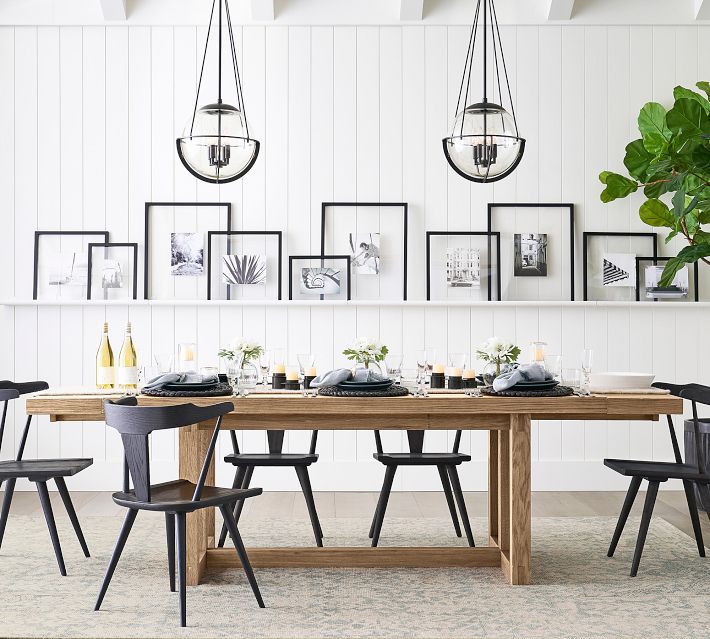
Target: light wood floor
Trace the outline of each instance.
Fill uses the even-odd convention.
[[[617,516],[624,498],[624,492],[533,492],[533,517]],[[319,515],[324,518],[371,518],[376,504],[377,492],[316,492],[315,497]],[[252,518],[274,518],[308,519],[308,513],[300,492],[268,492],[256,499],[247,500],[243,515]],[[415,518],[430,517],[448,517],[448,511],[442,492],[392,492],[386,515],[393,517]],[[660,491],[653,516],[660,517],[692,537],[692,528],[683,491]],[[79,516],[101,516],[122,517],[126,512],[114,504],[108,492],[73,492],[72,497]],[[11,513],[43,517],[36,492],[15,492]],[[464,494],[470,517],[487,516],[487,492],[471,492]],[[710,520],[706,514],[701,512],[701,521],[706,547],[710,548]],[[65,511],[57,493],[51,493],[55,516],[65,516]],[[632,515],[640,516],[645,493],[638,494]]]

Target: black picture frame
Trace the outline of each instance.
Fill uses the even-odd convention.
[[[652,240],[652,246],[653,258],[658,259],[658,238],[657,233],[651,232],[613,232],[609,231],[605,232],[585,231],[582,238],[583,252],[583,301],[588,301],[588,269],[589,271],[588,257],[589,249],[588,251],[589,238],[594,237],[629,237],[648,238]],[[636,293],[638,297],[638,286]]]
[[[92,236],[101,237],[105,243],[109,242],[109,231],[56,231],[35,231],[34,238],[33,274],[33,300],[37,300],[38,290],[38,274],[39,252],[39,244],[41,236]],[[87,282],[87,285],[91,283]]]
[[[520,203],[500,202],[487,203],[487,228],[489,233],[493,233],[493,209],[512,208],[555,209],[567,209],[569,217],[569,251],[570,281],[569,300],[574,302],[575,296],[575,235],[574,212],[575,205],[572,203],[538,202],[524,202]],[[499,299],[502,299],[502,290],[499,285]],[[489,240],[489,255],[490,253],[490,238]],[[501,269],[499,263],[499,273]]]
[[[496,283],[498,295],[500,299],[501,283],[500,260],[500,233],[488,231],[426,231],[426,244],[425,248],[426,260],[426,300],[431,302],[431,238],[443,236],[484,236],[488,238],[488,259],[485,265],[489,270],[487,298],[490,302],[492,299],[492,278],[490,277],[491,259],[491,237],[495,237],[497,266],[496,273]]]
[[[288,272],[289,284],[289,301],[293,301],[293,263],[297,261],[318,259],[322,261],[327,260],[341,260],[345,261],[347,270],[347,277],[346,300],[351,301],[351,262],[350,255],[339,255],[331,254],[327,255],[321,254],[319,255],[289,255],[289,262]],[[320,298],[322,301],[323,297],[321,294]]]
[[[640,268],[641,262],[653,262],[653,265],[657,265],[657,262],[666,262],[673,258],[669,257],[653,256],[636,256],[635,260],[636,264],[635,270],[636,280],[636,301],[641,301],[640,298],[641,283],[640,278]],[[695,302],[699,302],[699,265],[697,261],[693,265],[694,290],[693,301]],[[653,298],[654,302],[659,301],[659,298]]]
[[[145,202],[144,224],[144,299],[150,299],[150,288],[149,284],[150,280],[149,258],[150,240],[150,213],[153,208],[162,207],[168,208],[181,207],[194,207],[198,208],[203,207],[223,207],[226,209],[227,221],[227,231],[232,231],[232,205],[228,202],[167,202],[162,201],[158,202]]]
[[[88,243],[88,255],[87,274],[88,278],[87,289],[87,300],[91,300],[92,266],[93,259],[92,252],[94,248],[120,248],[120,247],[132,249],[133,257],[132,284],[133,290],[132,299],[137,300],[137,286],[138,276],[137,272],[138,262],[138,243],[106,242],[103,243]]]
[[[207,300],[211,300],[212,278],[212,241],[213,237],[225,237],[230,238],[234,236],[273,236],[277,237],[278,247],[278,258],[277,256],[278,270],[277,299],[282,301],[282,277],[283,255],[283,235],[282,231],[238,231],[229,230],[225,231],[207,231]],[[229,289],[227,299],[231,299]]]
[[[404,202],[322,202],[321,207],[321,231],[320,246],[321,254],[325,254],[325,239],[326,221],[327,209],[332,208],[380,207],[389,208],[401,208],[403,213],[403,301],[407,301],[408,279],[408,203]],[[350,287],[350,278],[348,284]]]

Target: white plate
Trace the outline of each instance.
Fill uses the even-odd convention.
[[[627,388],[636,389],[642,389],[649,388],[656,376],[652,374],[627,372],[606,372],[604,373],[592,373],[590,377],[590,385],[592,391],[599,388],[610,389],[623,389]]]

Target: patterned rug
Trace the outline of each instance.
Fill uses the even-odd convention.
[[[0,637],[295,637],[477,637],[484,638],[639,637],[654,639],[708,637],[710,622],[708,595],[710,562],[697,557],[694,541],[661,519],[653,520],[638,578],[628,578],[638,520],[631,520],[614,559],[605,555],[615,522],[612,518],[541,518],[533,520],[533,587],[506,586],[499,569],[257,569],[256,573],[267,608],[259,610],[240,569],[210,573],[202,586],[188,589],[188,629],[179,628],[177,595],[168,590],[163,517],[140,513],[100,612],[91,611],[120,525],[119,518],[85,517],[82,522],[93,558],[84,559],[66,517],[58,520],[69,577],[59,576],[43,518],[11,516],[0,556]],[[449,519],[386,519],[381,545],[451,545],[457,543]],[[241,526],[246,545],[312,545],[311,529],[307,520],[247,520]],[[367,544],[368,519],[322,519],[326,545]],[[473,519],[474,535],[483,542],[486,521]]]

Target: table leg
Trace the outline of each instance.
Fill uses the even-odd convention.
[[[489,436],[488,475],[488,509],[489,531],[489,544],[498,543],[498,450],[499,436],[497,430],[490,430]]]
[[[531,583],[531,422],[530,415],[511,415],[510,444],[510,537],[509,560],[509,582],[514,585],[523,585]]]
[[[215,517],[213,508],[206,508],[187,515],[186,528],[186,543],[187,585],[198,585],[206,568],[206,558],[207,548],[214,545]],[[209,446],[211,431],[206,429],[202,430],[194,425],[179,429],[179,477],[196,484]],[[215,479],[215,468],[213,459],[206,480],[205,485],[214,485]]]
[[[498,484],[497,504],[498,520],[497,538],[501,552],[507,552],[510,546],[510,464],[509,460],[510,456],[510,431],[501,429],[498,433],[497,485]]]

